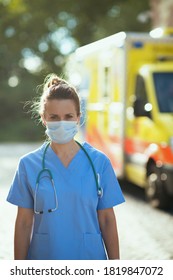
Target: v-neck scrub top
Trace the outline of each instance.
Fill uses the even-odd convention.
[[[100,199],[97,194],[96,183],[91,165],[87,157],[81,148],[66,168],[49,145],[45,158],[45,167],[51,170],[54,181],[57,194],[58,204],[58,208],[55,212],[48,213],[48,209],[55,207],[55,197],[49,176],[45,172],[41,177],[37,194],[37,211],[43,210],[44,214],[35,214],[34,220],[33,231],[28,253],[27,259],[38,260],[102,260],[107,259],[106,251],[103,242],[99,226],[97,214],[97,210],[109,208],[124,202],[124,198],[115,174],[110,162],[106,155],[91,146],[86,142],[82,144],[90,156],[96,170],[100,177],[100,184],[103,189],[103,195]],[[20,207],[34,209],[34,196],[38,174],[42,168],[42,160],[45,147],[45,142],[40,148],[22,157],[19,162],[18,168],[15,174],[7,199],[7,201]]]

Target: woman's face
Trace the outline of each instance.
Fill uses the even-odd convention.
[[[46,126],[46,122],[59,121],[75,121],[79,123],[80,119],[80,116],[77,115],[77,113],[75,105],[73,100],[68,99],[56,100],[58,99],[54,99],[52,100],[47,100],[47,101],[45,105],[45,110],[44,114],[42,118],[43,120],[43,122]]]

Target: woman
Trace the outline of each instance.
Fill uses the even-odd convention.
[[[52,75],[46,80],[40,100],[33,105],[37,110],[46,129],[46,133],[49,138],[49,142],[44,144],[38,149],[22,157],[17,170],[7,199],[9,202],[18,206],[18,211],[15,226],[14,256],[16,260],[33,259],[85,260],[90,259],[100,260],[103,259],[119,259],[119,249],[117,227],[113,207],[125,201],[112,167],[108,158],[102,153],[86,143],[81,144],[75,141],[74,137],[77,133],[80,121],[80,104],[78,96],[75,89],[66,82],[55,75]]]

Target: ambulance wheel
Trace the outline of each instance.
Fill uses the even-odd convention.
[[[170,207],[171,203],[170,197],[168,196],[165,185],[165,180],[164,182],[161,178],[161,171],[153,162],[153,164],[149,166],[148,174],[147,179],[147,186],[145,190],[146,196],[146,197],[148,201],[152,207],[162,209],[166,209]]]

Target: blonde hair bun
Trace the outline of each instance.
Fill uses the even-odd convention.
[[[53,86],[57,86],[61,84],[68,84],[66,81],[55,74],[51,74],[47,76],[44,82],[44,90],[42,91],[45,91]]]

